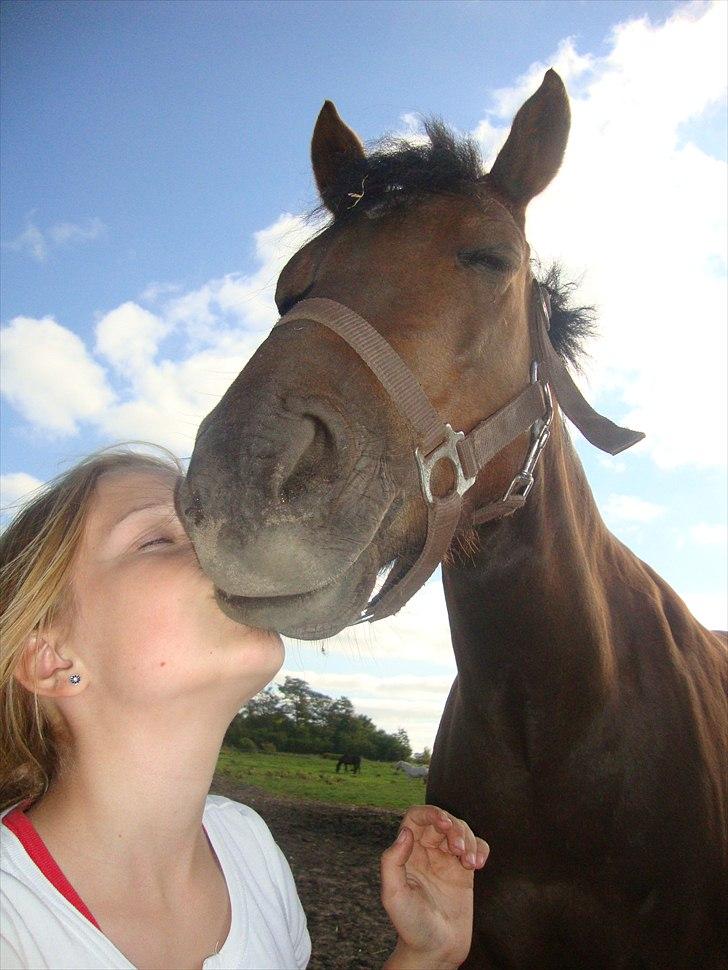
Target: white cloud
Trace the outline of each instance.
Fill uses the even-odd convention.
[[[372,624],[366,623],[351,627],[328,639],[311,643],[304,641],[286,639],[289,657],[294,657],[304,666],[311,666],[311,651],[323,649],[327,655],[334,655],[356,661],[365,671],[368,666],[377,671],[380,664],[394,659],[407,662],[414,671],[424,664],[442,667],[452,676],[455,669],[443,588],[438,569],[434,578],[421,588],[397,614]]]
[[[146,292],[149,302],[160,304],[154,312],[130,300],[102,315],[96,326],[95,355],[107,363],[103,368],[78,336],[49,317],[41,320],[18,317],[3,332],[3,394],[27,420],[41,430],[65,433],[76,432],[79,422],[86,422],[109,441],[136,439],[153,441],[189,456],[199,422],[218,400],[259,345],[263,333],[277,318],[273,295],[275,281],[282,266],[316,229],[300,218],[284,213],[272,224],[254,235],[258,269],[250,275],[230,274],[209,281],[200,288],[180,294],[177,286],[157,283]],[[174,357],[164,355],[164,341],[173,335],[177,340]]]
[[[666,507],[632,495],[612,493],[608,497],[603,505],[602,510],[606,522],[627,523],[644,523],[651,522],[663,516],[666,511]]]
[[[303,679],[322,692],[337,696],[348,696],[357,695],[390,700],[404,695],[414,699],[427,699],[433,696],[440,697],[447,694],[452,683],[452,676],[433,675],[423,676],[412,675],[392,676],[375,676],[371,674],[349,672],[345,673],[322,672],[309,669],[292,671],[284,668],[278,676],[279,681],[286,676],[293,676]]]
[[[431,675],[406,675],[394,676],[356,672],[344,673],[287,665],[275,679],[280,683],[288,676],[302,678],[314,689],[331,697],[348,696],[357,712],[368,715],[376,725],[389,732],[403,727],[407,732],[414,750],[420,750],[425,746],[432,747],[439,722],[455,674],[454,665],[450,673]]]
[[[51,250],[65,246],[72,243],[84,242],[96,239],[106,231],[105,225],[97,218],[90,219],[80,224],[66,222],[56,223],[43,230],[35,225],[31,215],[24,230],[12,240],[3,244],[6,249],[19,252],[24,252],[39,262],[45,262]]]
[[[684,601],[698,621],[710,630],[728,630],[728,607],[724,592],[689,591],[683,595]]]
[[[287,674],[304,679],[315,689],[332,696],[347,695],[358,711],[371,717],[375,724],[390,732],[404,726],[415,750],[432,746],[445,702],[456,671],[442,583],[439,572],[396,615],[372,624],[364,624],[348,629],[325,641],[309,643],[285,638],[287,653],[286,668],[280,673],[280,681]],[[341,663],[342,658],[356,666],[352,674],[328,670],[331,660]],[[394,661],[405,664],[412,673],[392,676],[389,664]],[[435,669],[437,673],[419,674],[423,668]]]
[[[724,93],[725,54],[722,42],[726,4],[684,7],[659,27],[642,18],[616,28],[609,53],[601,57],[579,52],[571,40],[564,41],[551,59],[570,86],[574,123],[563,171],[547,192],[533,203],[528,230],[536,252],[545,258],[560,256],[578,272],[588,269],[583,296],[601,306],[601,338],[594,342],[593,391],[613,416],[649,433],[643,448],[661,465],[688,463],[707,466],[725,462],[726,285],[713,266],[724,257],[726,165],[681,138],[681,125],[717,102]],[[152,438],[189,453],[197,424],[243,366],[276,316],[272,295],[277,272],[313,231],[301,218],[286,213],[254,235],[257,269],[251,274],[228,273],[186,293],[173,284],[156,283],[143,294],[155,311],[130,301],[104,314],[97,327],[97,351],[108,363],[106,384],[88,349],[74,355],[95,373],[91,382],[74,379],[70,393],[60,392],[50,408],[47,390],[23,383],[23,361],[12,362],[9,397],[28,419],[47,429],[68,431],[85,419],[112,437]],[[534,64],[516,84],[495,93],[493,109],[476,130],[490,155],[507,133],[512,113],[536,86],[547,64]],[[49,246],[95,236],[102,228],[93,220],[84,226],[64,222],[42,232],[30,222],[24,245],[36,248],[40,258]],[[166,338],[174,337],[174,354],[164,355]],[[82,386],[89,390],[85,404],[76,400]],[[411,132],[414,116],[404,115],[404,124]]]
[[[728,530],[726,525],[720,524],[699,523],[690,528],[690,535],[693,541],[700,545],[713,545],[722,546],[724,549],[728,548]]]
[[[21,503],[40,487],[44,482],[29,474],[24,472],[17,472],[0,475],[0,506],[3,511]]]
[[[25,251],[29,255],[39,262],[44,262],[48,254],[48,249],[45,237],[41,231],[33,224],[29,224],[19,235],[9,242],[5,244],[5,248],[14,251],[21,252]]]
[[[83,224],[76,224],[67,222],[54,224],[46,230],[46,234],[52,242],[59,246],[72,242],[90,241],[99,237],[106,230],[104,224],[96,217]]]
[[[725,461],[725,283],[714,268],[725,260],[726,165],[683,137],[684,127],[725,96],[725,3],[684,7],[659,27],[642,18],[615,29],[610,52],[601,57],[578,51],[572,40],[563,41],[550,61],[534,65],[512,87],[495,92],[493,109],[474,131],[490,159],[506,136],[514,112],[539,83],[546,67],[554,65],[569,86],[573,113],[572,135],[562,173],[529,212],[529,239],[540,258],[560,257],[578,274],[587,270],[582,296],[601,307],[601,338],[593,344],[592,387],[597,396],[619,404],[612,416],[648,432],[647,452],[659,465],[718,465]],[[126,302],[99,317],[94,350],[52,318],[16,317],[3,332],[2,394],[38,429],[68,434],[83,422],[108,439],[148,439],[189,455],[197,426],[250,357],[276,316],[272,292],[279,270],[315,229],[287,212],[254,236],[256,268],[251,274],[228,273],[187,292],[178,283],[152,282],[137,300]],[[361,674],[354,677],[314,668],[315,646],[288,641],[288,669],[324,692],[347,693],[359,708],[388,730],[405,725],[416,748],[430,744],[455,669],[442,585],[435,580],[422,589],[394,618],[346,630],[325,642],[326,656],[356,662]],[[59,223],[41,231],[30,219],[23,233],[7,245],[42,262],[54,248],[95,238],[104,230],[98,219],[85,224]],[[623,527],[659,521],[665,508],[632,495],[611,494],[604,509],[606,518]],[[698,592],[685,599],[706,625],[724,625],[725,597]],[[694,541],[718,541],[714,527],[700,524],[691,534]],[[396,678],[382,675],[391,660],[406,664],[412,675]],[[431,677],[415,673],[426,664],[443,672]],[[402,118],[408,137],[414,132],[414,116]],[[611,470],[623,470],[624,462],[609,459]]]
[[[157,303],[161,298],[170,296],[173,293],[178,292],[181,288],[180,284],[167,282],[152,282],[146,286],[139,296],[139,298],[143,303],[152,304]]]
[[[624,474],[627,470],[628,466],[626,461],[610,455],[600,454],[596,455],[598,465],[611,473],[618,474]],[[567,426],[571,429],[571,424]]]
[[[110,362],[117,369],[134,373],[148,366],[156,355],[159,344],[169,330],[169,324],[133,302],[126,302],[101,318],[96,327],[96,351]]]
[[[592,393],[622,403],[616,418],[649,434],[643,447],[661,467],[726,465],[726,301],[725,260],[728,166],[683,138],[683,126],[726,98],[726,3],[717,2],[680,8],[661,26],[653,26],[646,17],[621,24],[613,32],[611,51],[603,57],[579,54],[571,40],[564,41],[551,60],[536,64],[512,87],[495,93],[494,107],[474,131],[491,162],[507,133],[514,110],[536,89],[547,66],[555,66],[569,88],[572,110],[572,132],[564,164],[552,186],[530,206],[528,232],[533,250],[544,262],[559,257],[577,276],[587,270],[581,294],[600,308],[600,338],[593,342]]]
[[[2,340],[1,385],[3,394],[25,419],[38,428],[62,434],[71,434],[77,431],[79,422],[97,420],[113,402],[113,394],[106,381],[103,369],[90,357],[82,339],[50,317],[39,319],[17,316],[0,334]]]

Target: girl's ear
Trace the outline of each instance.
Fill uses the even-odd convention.
[[[73,673],[77,673],[77,666],[73,660],[64,658],[60,653],[51,632],[45,636],[35,633],[29,636],[14,675],[18,681],[30,692],[41,696],[52,697],[73,696],[86,687],[86,679],[82,677],[76,685],[69,679]]]

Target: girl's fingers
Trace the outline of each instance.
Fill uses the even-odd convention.
[[[488,858],[490,851],[489,845],[482,839],[476,837],[476,868],[479,869],[483,868]]]
[[[403,826],[393,844],[383,852],[380,860],[382,896],[383,902],[393,897],[398,891],[407,888],[406,873],[405,866],[411,855],[414,845],[414,836],[412,830],[407,827]]]
[[[471,869],[482,869],[489,851],[488,846],[482,839],[478,839],[465,822],[434,806],[422,805],[411,807],[406,814],[403,824],[408,822],[424,829],[419,839],[425,847],[432,848],[439,847],[444,851],[459,858],[464,868]],[[428,832],[427,827],[433,829]]]
[[[474,869],[477,864],[477,853],[478,849],[476,837],[468,825],[462,820],[453,817],[451,827],[447,834],[447,851],[459,858],[464,867]]]
[[[449,831],[453,823],[453,817],[443,810],[431,805],[416,805],[410,807],[406,813],[403,823],[412,823],[424,827],[431,825],[437,827],[438,831],[444,832]]]

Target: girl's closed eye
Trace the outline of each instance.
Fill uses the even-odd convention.
[[[173,544],[174,540],[170,537],[166,536],[157,536],[153,538],[144,540],[138,547],[140,550],[162,544]]]

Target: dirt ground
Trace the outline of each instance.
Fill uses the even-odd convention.
[[[211,791],[242,802],[254,809],[264,818],[289,862],[307,918],[312,944],[311,970],[379,970],[393,948],[396,937],[379,900],[379,855],[395,839],[401,814],[381,809],[339,806],[293,800],[271,795],[258,788],[241,784],[216,774]]]

